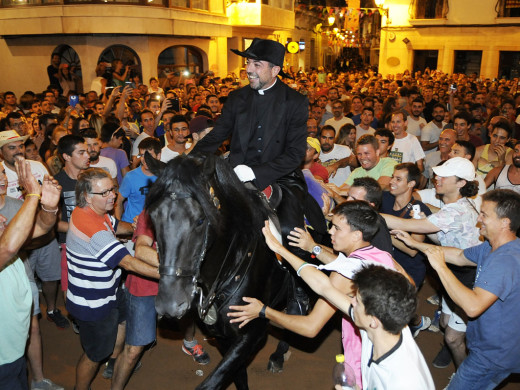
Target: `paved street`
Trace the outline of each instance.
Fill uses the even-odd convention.
[[[341,337],[339,327],[339,318],[335,317],[334,326],[330,325],[316,340],[301,338],[297,347],[291,347],[291,355],[285,366],[284,373],[272,374],[265,370],[269,356],[276,349],[278,329],[274,327],[265,346],[254,358],[248,369],[250,390],[271,389],[332,390],[331,376],[335,353],[341,353]],[[200,366],[181,351],[182,334],[175,330],[175,325],[162,323],[157,346],[144,355],[142,368],[134,376],[127,387],[128,390],[183,389],[194,389],[201,381],[201,377],[196,375],[196,370],[202,370],[204,375],[209,374],[221,358],[218,351],[206,341],[201,342],[213,358],[208,366]],[[72,329],[60,330],[44,318],[41,320],[44,348],[44,371],[46,376],[65,386],[67,390],[72,390],[74,385],[75,365],[81,352],[79,337],[73,333]],[[416,339],[426,359],[430,364],[439,350],[442,338],[441,334],[422,332]],[[443,369],[437,369],[430,365],[431,370],[437,389],[443,389],[453,371],[453,366]],[[424,301],[433,291],[429,285],[425,285],[420,292],[419,310],[420,314],[433,315],[434,307]],[[110,381],[103,379],[100,372],[92,386],[92,390],[110,390]],[[509,390],[520,389],[520,378],[516,377],[513,381],[508,382],[502,389]],[[205,337],[199,333],[197,336],[200,341]]]

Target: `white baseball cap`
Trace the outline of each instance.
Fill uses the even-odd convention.
[[[432,168],[434,173],[438,176],[442,177],[446,177],[455,176],[459,178],[464,180],[471,181],[475,180],[475,167],[471,161],[462,157],[454,157],[446,161],[444,164]]]

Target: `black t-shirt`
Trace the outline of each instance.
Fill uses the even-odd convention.
[[[54,177],[59,183],[62,187],[62,191],[60,197],[60,204],[62,212],[60,218],[61,221],[69,222],[71,214],[74,209],[76,205],[75,190],[77,180],[71,179],[63,169]],[[66,243],[66,233],[58,232],[58,243]]]
[[[375,236],[370,243],[375,247],[392,255],[392,247],[393,249],[391,238],[388,227],[385,220],[382,216],[378,214],[379,220],[379,228]]]
[[[398,249],[394,247],[393,250],[393,255],[395,259],[415,281],[417,288],[421,285],[425,275],[426,271],[425,257],[420,251],[413,257],[412,257]],[[411,208],[406,207],[399,210],[394,210],[393,208],[395,201],[395,196],[394,196],[388,192],[383,192],[383,196],[381,210],[384,213],[407,219],[411,218],[410,214]],[[422,212],[426,215],[431,215],[430,209],[423,203],[412,199],[411,203],[415,205],[416,204],[420,206]]]

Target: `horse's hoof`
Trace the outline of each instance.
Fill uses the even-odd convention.
[[[283,357],[279,360],[279,359],[274,360],[270,359],[268,363],[267,370],[270,372],[274,373],[278,373],[283,372],[283,366],[284,362]]]

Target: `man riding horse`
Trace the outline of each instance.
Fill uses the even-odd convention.
[[[275,184],[281,189],[282,195],[281,203],[276,207],[284,245],[299,256],[306,256],[297,248],[288,246],[286,237],[295,226],[304,228],[304,205],[308,194],[303,174],[299,168],[305,155],[306,147],[308,108],[308,99],[282,82],[277,76],[288,77],[282,70],[285,50],[283,45],[275,41],[255,38],[248,49],[242,51],[231,49],[234,53],[246,58],[246,69],[249,81],[249,85],[230,93],[220,117],[212,131],[196,145],[194,151],[205,152],[214,152],[227,139],[231,137],[229,160],[241,182],[249,182],[265,193],[270,193],[270,186]],[[299,287],[297,293],[292,292],[295,309],[292,314],[303,314],[306,309],[298,300],[306,301],[306,296]],[[279,347],[277,360],[282,364],[281,356],[289,347]]]

